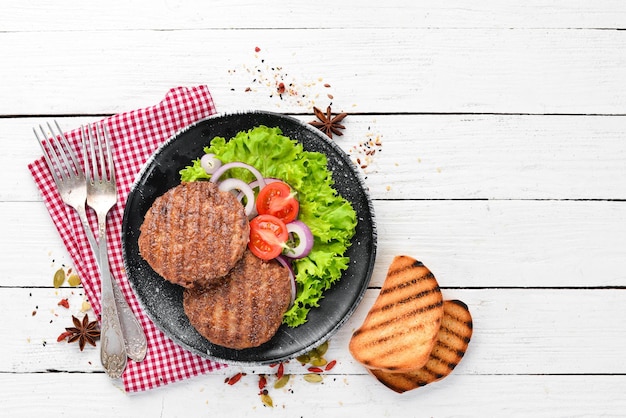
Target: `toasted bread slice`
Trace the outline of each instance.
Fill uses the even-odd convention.
[[[413,372],[401,373],[390,373],[379,370],[369,370],[382,384],[397,392],[402,393],[417,388],[441,379],[449,375],[462,359],[466,351],[473,332],[473,324],[471,315],[466,304],[458,300],[444,301],[444,315],[435,345],[428,361],[423,367]]]
[[[367,368],[395,372],[411,371],[422,367],[427,361],[434,345],[443,315],[443,299],[436,279],[429,269],[420,262],[408,256],[396,256],[391,263],[386,278],[379,295],[362,324],[353,334],[349,346],[350,351],[354,358]]]

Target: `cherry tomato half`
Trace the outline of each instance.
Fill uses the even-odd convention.
[[[299,203],[289,185],[281,181],[277,181],[268,184],[260,191],[257,197],[256,207],[259,214],[269,214],[275,216],[280,219],[285,223],[289,223],[297,218],[299,209]]]
[[[250,221],[250,238],[248,247],[254,255],[263,260],[270,260],[280,255],[284,244],[288,238],[288,232],[285,223],[278,218],[272,215],[265,214],[257,216]]]

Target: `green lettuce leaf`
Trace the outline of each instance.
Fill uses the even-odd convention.
[[[258,169],[264,177],[278,178],[289,184],[297,193],[300,204],[299,219],[309,227],[314,237],[314,245],[310,254],[305,258],[292,262],[298,289],[294,305],[285,313],[283,321],[289,326],[295,327],[305,323],[310,309],[318,306],[324,292],[340,279],[343,271],[348,268],[349,258],[344,256],[354,232],[357,222],[356,213],[350,203],[336,192],[331,173],[328,169],[326,156],[322,153],[305,151],[300,143],[283,135],[281,130],[276,127],[259,126],[248,131],[241,132],[229,141],[221,137],[215,137],[205,149],[205,153],[213,153],[224,163],[237,161],[249,164]],[[199,158],[180,172],[182,181],[193,181],[210,178],[202,169]],[[224,177],[237,177],[249,182],[255,179],[246,169],[230,169]]]

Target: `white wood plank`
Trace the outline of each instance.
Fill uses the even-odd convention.
[[[29,1],[5,0],[0,6],[0,27],[8,31],[72,31],[121,29],[126,30],[149,29],[262,28],[377,28],[418,27],[459,28],[623,28],[626,15],[622,2],[615,0],[585,2],[532,0],[523,2],[487,0],[478,3],[459,0],[441,2],[433,0],[416,2],[409,0],[375,3],[347,0],[340,3],[324,0],[311,3],[305,2],[265,1],[262,6],[255,2],[241,1],[220,2],[196,0],[157,2],[110,0],[105,8],[98,4],[86,4],[76,8],[76,2],[71,0],[55,1],[53,8],[44,0]],[[66,11],[71,10],[72,22],[68,24]]]
[[[463,360],[454,371],[455,375],[597,374],[626,374],[626,364],[621,360],[626,346],[626,291],[599,289],[595,290],[501,289],[463,290],[443,288],[444,299],[462,299],[469,307],[474,323],[474,332],[470,346]],[[80,311],[81,289],[1,288],[0,302],[5,308],[5,320],[7,324],[21,324],[16,328],[2,327],[0,337],[4,342],[0,348],[0,371],[14,373],[30,373],[54,370],[73,372],[86,372],[101,371],[98,348],[88,347],[81,353],[76,344],[57,343],[56,339],[66,326],[71,326],[71,315],[84,316]],[[366,370],[353,360],[348,351],[348,345],[351,334],[362,322],[378,293],[377,289],[370,289],[355,313],[331,340],[327,358],[337,360],[338,364],[331,374],[359,375],[366,374]],[[221,375],[231,375],[241,370],[251,373],[272,373],[269,367],[238,367],[221,371]],[[288,364],[287,373],[302,375],[308,371],[295,361]],[[67,296],[71,309],[59,307],[57,302]]]
[[[365,29],[249,30],[101,31],[9,32],[0,33],[1,75],[0,96],[11,99],[0,102],[0,115],[115,113],[136,108],[159,99],[167,89],[179,85],[207,83],[212,89],[218,108],[223,111],[256,108],[294,112],[308,111],[313,103],[323,106],[329,101],[319,79],[333,86],[334,104],[357,112],[532,113],[621,113],[626,103],[622,82],[626,60],[623,31],[585,30],[435,29]],[[289,100],[276,98],[275,89],[278,76],[297,86],[298,94]],[[341,59],[335,59],[328,53],[328,45],[337,45]],[[255,45],[262,48],[261,55],[254,53]],[[43,59],[51,50],[54,57]],[[269,94],[275,95],[269,104]]]
[[[443,287],[590,287],[626,285],[623,262],[626,246],[626,204],[621,202],[555,201],[416,201],[408,204],[404,201],[374,201],[378,234],[377,260],[372,281],[372,286],[380,286],[393,255],[406,254],[422,260],[437,275]],[[49,286],[55,269],[62,263],[71,263],[43,204],[39,202],[0,202],[0,217],[5,220],[0,240],[3,286]]]
[[[380,385],[368,375],[328,378],[323,383],[315,385],[296,379],[287,389],[270,391],[275,407],[270,409],[262,405],[257,394],[256,382],[242,382],[234,386],[225,385],[220,376],[205,376],[146,393],[125,395],[102,374],[48,374],[1,374],[3,409],[7,416],[22,417],[57,415],[82,418],[86,415],[97,417],[176,416],[202,416],[223,415],[226,410],[229,416],[244,417],[275,417],[312,416],[341,417],[362,415],[415,417],[444,416],[484,417],[489,416],[525,417],[618,416],[626,407],[626,402],[622,389],[626,383],[626,378],[621,376],[456,376],[399,396]]]
[[[362,171],[372,199],[626,199],[626,186],[622,180],[626,177],[626,117],[523,116],[407,115],[350,115],[345,120],[345,135],[334,139],[352,158],[368,165]],[[50,120],[42,118],[0,119],[0,131],[9,145],[0,156],[0,167],[11,175],[11,181],[3,183],[0,189],[0,201],[41,200],[26,165],[40,156],[41,152],[32,132],[32,127]],[[63,128],[70,130],[96,117],[57,118]],[[381,145],[372,147],[378,152],[372,156],[366,156],[362,144],[379,139]],[[298,116],[304,123],[313,120],[313,114]]]

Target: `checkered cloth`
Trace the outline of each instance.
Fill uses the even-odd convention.
[[[123,214],[126,200],[137,174],[147,160],[163,142],[188,125],[216,113],[212,98],[206,85],[190,88],[175,88],[169,91],[164,100],[154,106],[108,117],[102,120],[109,128],[116,167],[118,202],[109,212],[107,233],[110,265],[112,274],[117,280],[131,308],[139,320],[147,336],[148,348],[145,360],[139,364],[129,360],[128,365],[122,376],[125,390],[129,392],[143,391],[193,376],[217,370],[226,366],[195,355],[176,345],[159,330],[155,326],[142,310],[130,286],[124,269],[121,244],[121,231]],[[74,210],[62,202],[49,171],[42,156],[28,166],[61,237],[81,278],[84,289],[96,315],[100,315],[100,284],[98,267],[79,219]],[[80,156],[80,130],[77,128],[65,134]],[[95,215],[89,212],[92,230],[97,231],[97,221]]]

